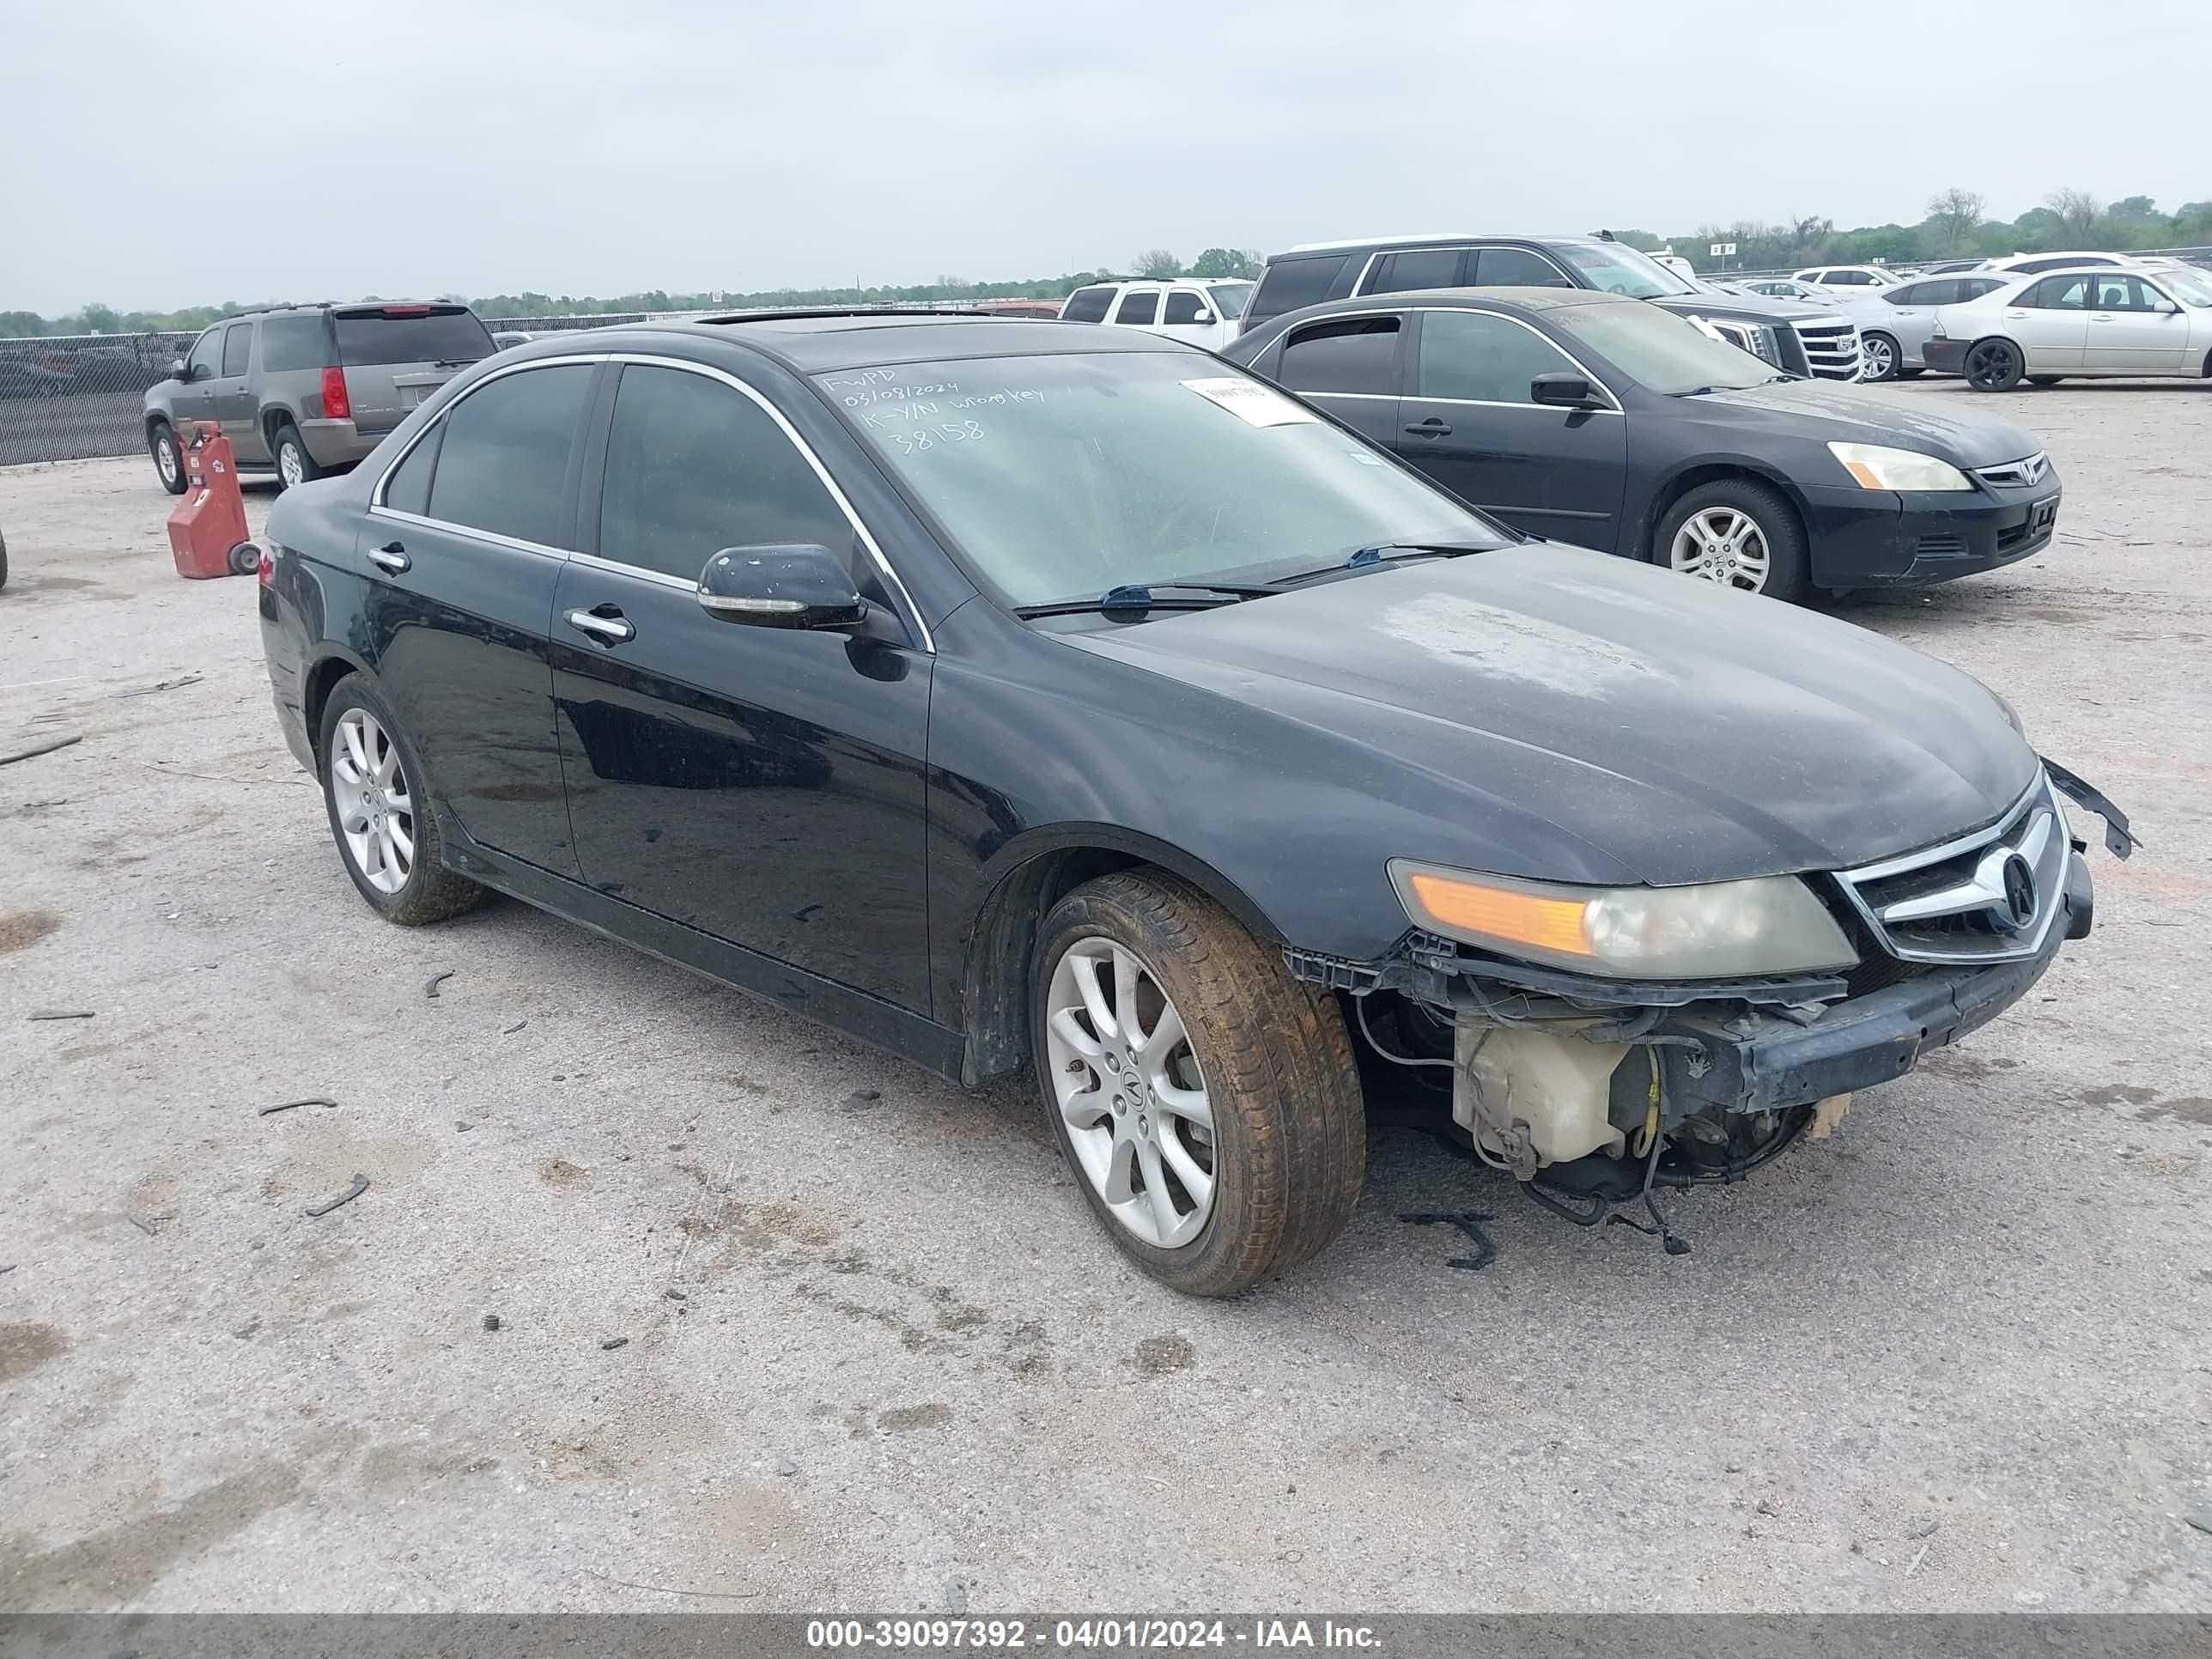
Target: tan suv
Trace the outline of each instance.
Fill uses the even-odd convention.
[[[380,302],[288,307],[244,314],[211,326],[143,398],[145,435],[161,485],[172,494],[182,494],[186,482],[178,433],[185,421],[218,422],[242,472],[272,472],[284,487],[345,469],[366,456],[427,394],[467,365],[497,349],[483,323],[463,303]]]

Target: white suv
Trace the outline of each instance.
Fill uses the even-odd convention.
[[[1211,349],[1218,349],[1231,340],[1255,283],[1245,279],[1182,279],[1105,283],[1079,289],[1062,304],[1060,320],[1122,325],[1139,327]]]
[[[1840,265],[1800,270],[1793,274],[1793,280],[1829,289],[1853,289],[1862,293],[1893,285],[1899,279],[1896,273],[1878,266],[1863,265]]]

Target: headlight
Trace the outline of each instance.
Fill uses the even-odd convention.
[[[1959,469],[1935,457],[1912,451],[1879,446],[1831,441],[1826,447],[1863,489],[1904,491],[1970,491],[1974,486]]]
[[[1610,977],[1688,979],[1807,972],[1848,967],[1858,958],[1842,930],[1804,882],[1794,877],[1770,877],[1681,887],[1595,889],[1462,872],[1401,859],[1389,861],[1389,872],[1408,915],[1421,927],[1510,957]]]

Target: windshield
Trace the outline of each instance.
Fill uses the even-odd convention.
[[[1597,304],[1558,307],[1548,314],[1550,321],[1589,346],[1648,389],[1668,395],[1748,388],[1779,378],[1771,365],[1729,344],[1711,337],[1692,323],[1666,310],[1640,304]]]
[[[1176,351],[980,358],[823,374],[814,383],[844,410],[884,465],[937,520],[979,575],[1016,607],[1096,599],[1118,586],[1270,580],[1345,557],[1363,546],[1439,541],[1503,546],[1510,538],[1339,428],[1258,380],[1201,355]]]
[[[2212,281],[2168,270],[2154,273],[2157,279],[2177,298],[2194,307],[2212,309]]]
[[[1595,289],[1632,298],[1643,299],[1694,293],[1697,288],[1632,247],[1615,243],[1563,243],[1552,246],[1551,251],[1565,259]]]
[[[1212,295],[1223,317],[1233,319],[1243,315],[1255,286],[1253,283],[1245,281],[1212,283],[1207,285],[1208,291]]]

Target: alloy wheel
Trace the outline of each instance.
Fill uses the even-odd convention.
[[[305,481],[303,463],[297,446],[288,441],[279,444],[277,453],[277,469],[283,485],[288,489],[299,485]]]
[[[1669,553],[1669,565],[1674,571],[1753,592],[1763,592],[1771,570],[1771,555],[1765,532],[1755,520],[1738,508],[1717,505],[1700,509],[1685,520],[1674,537]]]
[[[154,447],[154,457],[158,474],[165,485],[173,485],[178,480],[179,465],[175,440],[166,434],[156,437]]]
[[[1872,335],[1865,337],[1863,343],[1864,362],[1863,378],[1871,381],[1887,380],[1893,376],[1896,368],[1896,353],[1886,336]]]
[[[1965,363],[1966,378],[1977,387],[2001,387],[2011,379],[2014,372],[2012,349],[2001,341],[1985,341],[1977,344],[1970,351]]]
[[[1172,1250],[1199,1238],[1212,1212],[1216,1181],[1214,1133],[1207,1089],[1182,1018],[1149,965],[1128,947],[1101,936],[1071,944],[1055,966],[1048,991],[1046,1037],[1056,1103],[1079,1167],[1118,1224],[1146,1244]]]
[[[331,768],[331,786],[341,830],[349,854],[364,878],[381,893],[394,894],[404,887],[414,868],[415,829],[410,793],[392,740],[367,708],[347,709],[336,724]]]

